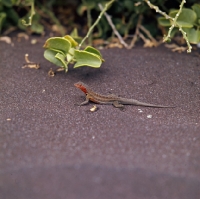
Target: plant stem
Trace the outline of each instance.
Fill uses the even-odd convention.
[[[31,15],[29,16],[29,20],[27,24],[25,20],[22,20],[22,24],[26,26],[30,26],[32,23],[32,19],[35,14],[34,4],[34,0],[31,4]]]
[[[82,45],[89,36],[93,30],[94,28],[99,22],[102,16],[107,10],[110,5],[112,5],[112,3],[116,0],[111,0],[110,2],[106,3],[105,7],[104,8],[101,12],[97,19],[94,23],[90,28],[88,31],[87,35],[85,36],[81,42],[78,47],[78,49],[80,49]]]
[[[91,27],[92,23],[91,10],[90,6],[87,6],[87,23],[88,29]],[[89,37],[88,36],[88,41],[89,45],[92,45],[92,31]],[[82,1],[86,6],[87,4],[86,0],[82,0]]]
[[[167,36],[164,36],[163,41],[164,42],[170,39],[171,31],[172,31],[174,27],[178,27],[180,32],[182,33],[183,37],[186,41],[188,48],[187,53],[191,52],[192,46],[191,46],[187,37],[186,32],[184,32],[181,26],[177,22],[177,20],[183,8],[184,3],[186,3],[186,0],[182,0],[182,1],[179,7],[180,7],[180,8],[175,17],[176,18],[173,18],[168,15],[164,12],[161,11],[158,7],[154,5],[148,0],[144,0],[149,6],[149,7],[153,9],[157,12],[164,16],[165,18],[170,20],[171,22],[172,20],[172,24],[170,28],[169,29]]]
[[[168,40],[170,38],[171,32],[175,26],[177,26],[182,29],[177,23],[177,20],[182,10],[184,3],[187,3],[185,2],[187,1],[183,0],[182,1],[180,5],[180,8],[178,12],[175,16],[176,17],[171,19],[172,23],[171,27],[169,29],[168,34],[163,40],[164,42]]]
[[[88,24],[88,28],[90,28],[92,24],[91,14],[91,10],[89,7],[87,10],[87,16]],[[92,35],[93,34],[91,34],[88,39],[89,46],[90,45],[92,45],[92,37],[93,39]],[[92,33],[92,32],[91,31],[91,33]]]
[[[105,12],[104,13],[104,14],[113,31],[114,33],[118,38],[121,44],[125,46],[127,49],[128,47],[128,45],[123,39],[115,27],[115,26],[112,21],[110,16]],[[103,6],[99,3],[98,5],[101,11],[103,11]]]

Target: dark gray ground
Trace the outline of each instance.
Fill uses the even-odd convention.
[[[14,47],[0,41],[0,127],[0,199],[122,199],[200,199],[200,57],[194,54],[182,54],[174,53],[163,47],[146,49],[139,46],[131,50],[119,49],[109,49],[101,51],[106,61],[100,69],[84,68],[74,69],[70,68],[68,73],[61,72],[52,77],[46,75],[50,68],[57,68],[43,58],[44,51],[41,47],[45,40],[39,38],[39,43],[31,46],[30,41],[14,42]],[[163,105],[176,105],[176,108],[151,108],[135,106],[126,106],[125,112],[108,105],[98,105],[98,112],[89,112],[93,104],[81,107],[73,105],[84,101],[84,94],[72,85],[78,81],[83,81],[102,94],[114,93],[124,97],[133,98],[145,102]],[[24,62],[24,56],[28,52],[31,61],[40,62],[41,66],[39,70],[21,68]],[[149,114],[153,118],[148,118]]]

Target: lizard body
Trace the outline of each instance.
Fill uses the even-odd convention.
[[[81,106],[86,104],[90,101],[95,102],[93,103],[104,104],[112,104],[114,107],[121,108],[124,106],[122,105],[133,105],[150,107],[165,108],[172,108],[172,106],[167,106],[157,105],[141,102],[137,100],[133,99],[131,99],[120,97],[117,96],[112,94],[108,95],[105,95],[99,94],[91,90],[89,86],[81,82],[78,82],[74,84],[75,86],[84,92],[86,96],[86,100],[79,105]]]

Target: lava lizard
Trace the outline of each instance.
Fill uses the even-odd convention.
[[[84,92],[86,96],[86,100],[79,105],[81,106],[86,104],[90,101],[95,102],[93,103],[104,104],[112,104],[114,107],[119,108],[123,108],[123,105],[133,105],[150,107],[165,108],[172,108],[175,106],[169,106],[157,105],[141,102],[137,100],[133,99],[124,98],[120,97],[117,96],[112,94],[108,95],[105,95],[99,94],[91,90],[90,87],[82,82],[78,82],[73,85],[78,88]]]

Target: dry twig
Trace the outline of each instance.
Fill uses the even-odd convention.
[[[114,33],[117,37],[122,45],[126,47],[127,49],[128,47],[128,45],[123,39],[115,27],[115,26],[112,21],[111,17],[105,12],[104,13],[104,14],[106,18]],[[103,11],[103,6],[99,3],[98,5],[101,11]]]
[[[39,69],[40,68],[40,64],[39,63],[31,62],[28,57],[30,55],[26,54],[25,55],[25,59],[26,63],[24,64],[23,64],[22,68],[30,68]]]
[[[176,52],[176,51],[180,53],[185,52],[187,49],[187,47],[179,46],[175,44],[165,44],[166,47],[170,49],[174,52]]]

